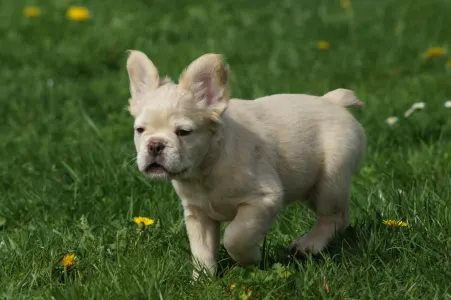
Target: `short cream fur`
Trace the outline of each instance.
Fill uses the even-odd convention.
[[[243,266],[258,263],[261,257],[259,244],[264,238],[281,208],[295,201],[301,201],[316,214],[316,223],[310,232],[294,241],[290,248],[294,253],[316,253],[324,249],[336,233],[345,230],[349,223],[349,203],[351,179],[363,159],[366,148],[366,136],[363,128],[346,108],[362,105],[353,92],[345,89],[337,89],[320,96],[300,94],[276,94],[252,100],[229,99],[228,78],[229,69],[219,54],[206,54],[193,61],[181,75],[177,84],[166,78],[161,80],[156,67],[145,54],[139,51],[130,51],[127,66],[130,82],[131,97],[129,109],[134,119],[135,132],[134,141],[137,152],[137,164],[140,171],[152,178],[170,180],[183,205],[185,221],[195,268],[192,276],[197,279],[201,268],[213,276],[217,267],[217,253],[220,241],[220,222],[231,221],[225,231],[223,239],[226,250],[233,259]]]

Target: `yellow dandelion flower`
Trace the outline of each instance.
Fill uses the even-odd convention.
[[[407,227],[408,225],[409,224],[403,221],[397,220],[383,220],[382,223],[388,227],[392,227],[390,228],[397,227]]]
[[[230,285],[229,289],[231,290],[236,288],[236,285],[233,281]]]
[[[29,6],[28,6],[24,8],[23,13],[26,17],[31,17],[29,18],[38,17],[41,15],[41,11],[39,7]]]
[[[330,48],[330,43],[326,41],[322,40],[320,41],[316,44],[316,48],[323,50],[326,50]]]
[[[142,226],[146,226],[154,224],[154,220],[146,217],[144,217],[138,216],[140,217],[136,217],[132,220],[137,224]]]
[[[445,48],[439,47],[434,47],[430,48],[423,53],[423,57],[427,59],[437,57],[441,57],[445,55],[447,51],[446,50]]]
[[[447,68],[448,67],[451,67],[451,59],[448,59],[446,63]]]
[[[73,7],[69,7],[66,13],[66,17],[70,20],[75,21],[84,21],[90,18],[91,16],[89,11],[86,7],[76,6],[71,6]]]
[[[240,300],[247,300],[251,297],[252,293],[252,292],[251,288],[248,288],[244,291],[240,292],[239,297]]]
[[[343,9],[347,9],[351,7],[352,5],[351,0],[340,0],[340,4]]]
[[[73,253],[74,254],[67,255],[62,258],[61,262],[62,266],[68,268],[74,265],[77,258],[77,256]]]

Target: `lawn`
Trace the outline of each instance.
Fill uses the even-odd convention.
[[[451,57],[444,52],[451,49],[451,1],[363,0],[349,2],[336,0],[228,1],[187,0],[123,1],[5,0],[0,2],[0,88],[0,299],[381,299],[451,299],[451,110],[443,105],[451,96]],[[351,228],[320,257],[295,260],[284,256],[281,250],[313,224],[313,215],[299,204],[282,211],[263,244],[264,258],[260,266],[253,268],[232,267],[225,250],[221,249],[221,272],[215,280],[191,283],[191,264],[188,241],[183,222],[181,205],[169,183],[150,181],[139,174],[134,163],[133,120],[125,109],[129,97],[128,80],[125,65],[127,49],[138,49],[148,54],[160,71],[176,80],[180,72],[195,58],[206,52],[223,53],[230,65],[232,96],[249,99],[273,93],[301,93],[322,94],[339,87],[353,89],[366,107],[353,113],[367,130],[368,146],[365,162],[353,182]],[[90,19],[77,21],[67,19],[66,11],[70,5],[82,5],[89,9]],[[139,235],[133,217],[150,217],[156,221]],[[77,257],[71,268],[62,269],[61,258],[72,253]],[[405,118],[404,112],[417,102],[424,102],[426,107]],[[27,18],[22,11],[29,5],[40,7],[40,14]],[[382,220],[400,220],[407,223],[407,227],[389,228]],[[391,126],[385,120],[396,115],[399,121]],[[424,57],[425,50],[437,48]]]

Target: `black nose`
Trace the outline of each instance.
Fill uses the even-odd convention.
[[[151,140],[148,145],[148,151],[151,155],[156,156],[158,155],[164,150],[165,146],[161,141],[153,141]]]

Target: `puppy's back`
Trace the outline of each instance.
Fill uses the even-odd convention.
[[[267,158],[276,168],[284,184],[287,198],[293,197],[303,191],[307,191],[315,182],[323,167],[326,160],[334,159],[347,165],[350,173],[356,169],[362,158],[366,145],[366,138],[363,128],[346,108],[354,102],[344,99],[332,100],[328,98],[302,94],[278,94],[251,100],[232,99],[227,112],[239,123],[255,134],[262,137],[261,141],[268,145],[261,145],[266,150]]]

